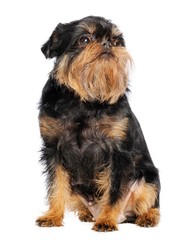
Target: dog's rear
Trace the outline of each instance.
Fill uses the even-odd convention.
[[[128,68],[132,59],[126,50],[123,36],[116,26],[103,18],[97,17],[88,17],[83,19],[66,24],[59,24],[47,42],[41,49],[47,58],[56,57],[55,65],[43,90],[40,106],[40,113],[39,118],[41,134],[43,139],[42,160],[46,167],[48,183],[49,210],[45,215],[37,219],[38,226],[61,226],[66,208],[77,212],[81,221],[94,221],[93,229],[97,231],[108,231],[117,230],[118,222],[133,222],[140,226],[148,227],[157,225],[159,221],[159,193],[160,189],[159,174],[152,161],[138,121],[131,110],[126,95],[128,88]]]

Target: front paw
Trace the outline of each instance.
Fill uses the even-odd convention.
[[[79,217],[80,221],[85,222],[93,222],[93,218],[92,214],[88,213],[86,214],[79,214]]]
[[[41,216],[43,217],[39,217],[36,221],[36,224],[41,227],[53,227],[57,226],[58,227],[63,225],[62,222],[62,218],[53,217],[49,216]]]
[[[117,224],[113,222],[110,220],[99,220],[101,221],[96,221],[92,229],[93,230],[101,232],[114,231],[118,230]]]

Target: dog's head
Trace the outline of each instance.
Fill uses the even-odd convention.
[[[41,50],[47,58],[51,58],[56,57],[56,61],[53,73],[57,81],[61,84],[63,84],[80,96],[82,101],[92,101],[107,102],[111,104],[116,102],[120,96],[122,96],[126,90],[128,85],[128,67],[131,63],[131,58],[127,51],[126,51],[124,39],[122,34],[116,25],[105,19],[100,17],[89,16],[80,20],[71,22],[67,24],[58,24],[48,41],[43,45]]]

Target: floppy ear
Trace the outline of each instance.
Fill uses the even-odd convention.
[[[42,51],[46,58],[54,58],[52,57],[60,56],[65,50],[65,46],[63,37],[63,33],[66,31],[65,26],[65,25],[60,23],[55,29],[47,42],[41,47],[41,51]]]
[[[42,53],[44,54],[46,58],[51,58],[53,57],[49,55],[52,55],[50,53],[50,49],[49,51],[50,47],[50,40],[48,40],[41,48]]]

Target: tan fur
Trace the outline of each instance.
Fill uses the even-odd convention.
[[[131,63],[131,58],[128,53],[124,47],[112,48],[112,55],[100,55],[103,51],[101,44],[94,42],[87,45],[85,50],[81,52],[69,66],[67,62],[67,56],[64,57],[62,61],[60,61],[55,71],[56,79],[61,83],[72,89],[80,96],[81,100],[97,100],[101,102],[108,101],[109,103],[113,103],[117,101],[120,96],[123,95],[127,87],[128,73],[128,64]],[[65,71],[67,67],[68,71]]]
[[[118,230],[117,224],[117,220],[119,209],[119,205],[118,203],[113,206],[109,206],[107,205],[102,208],[100,213],[92,229],[98,231],[109,231]]]
[[[92,229],[98,231],[106,231],[104,230],[110,231],[117,230],[117,221],[119,209],[118,204],[116,204],[113,206],[109,206],[109,194],[111,182],[111,169],[112,168],[108,167],[96,177],[96,183],[98,187],[100,193],[103,193],[102,197],[98,202],[96,205],[97,209],[96,208],[96,213],[99,208],[99,210],[98,215],[93,214],[96,220],[96,221]]]
[[[111,177],[110,179],[111,173],[111,169],[109,165],[105,170],[95,176],[95,182],[98,188],[98,195],[102,194],[102,197],[98,202],[100,206],[103,206],[107,204],[109,199],[109,192],[111,185]]]
[[[142,179],[135,188],[131,187],[131,192],[126,194],[129,196],[128,199],[125,195],[122,200],[121,209],[122,217],[124,217],[128,212],[132,212],[133,214],[137,216],[136,223],[138,225],[146,227],[158,225],[160,217],[159,209],[157,208],[153,208],[155,201],[157,197],[157,189],[155,185],[150,183],[144,183],[146,182]]]
[[[102,133],[103,134],[109,138],[113,139],[116,138],[121,138],[119,139],[123,140],[125,139],[128,125],[128,118],[124,118],[120,120],[120,119],[114,117],[110,117],[108,116],[104,118],[99,122],[99,128]]]
[[[58,136],[63,130],[63,128],[60,122],[60,121],[48,116],[44,116],[39,118],[40,130],[42,136],[50,139]]]
[[[131,202],[133,211],[137,214],[135,215],[141,215],[147,212],[153,205],[154,207],[155,200],[157,196],[157,190],[154,184],[148,183],[142,182],[144,183],[140,183],[140,186],[136,189],[138,190],[134,191],[131,197]]]
[[[45,214],[45,215],[37,219],[37,223],[41,226],[61,226],[62,224],[62,220],[64,215],[65,207],[65,203],[67,198],[68,200],[70,191],[69,188],[69,181],[68,176],[63,170],[61,167],[57,167],[56,169],[55,176],[55,180],[50,190],[49,197],[49,209]]]
[[[160,218],[160,213],[158,208],[152,208],[148,210],[149,211],[137,217],[136,221],[135,223],[140,226],[143,227],[153,227],[157,225],[158,225]]]

